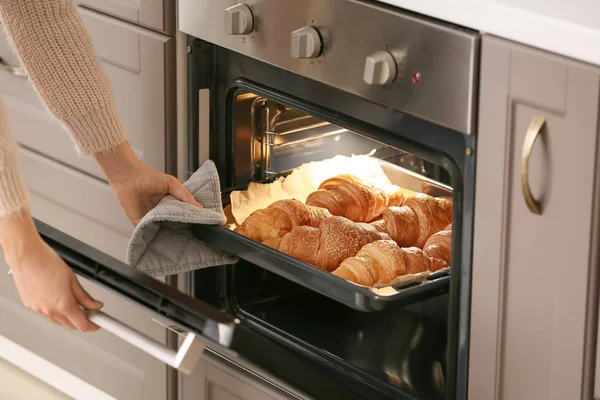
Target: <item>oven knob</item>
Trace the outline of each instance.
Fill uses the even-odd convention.
[[[226,9],[225,14],[225,29],[227,34],[232,35],[243,35],[248,34],[252,31],[254,23],[252,12],[248,6],[240,3]]]
[[[306,26],[304,27],[292,32],[291,37],[291,56],[298,59],[301,58],[316,58],[320,55],[322,47],[322,41],[319,33],[313,26]]]
[[[388,84],[394,81],[397,75],[397,66],[396,61],[390,52],[381,50],[371,55],[366,58],[363,78],[366,83],[370,85],[381,85]]]

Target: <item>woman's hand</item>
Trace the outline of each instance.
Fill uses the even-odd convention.
[[[18,292],[25,306],[45,316],[57,324],[82,331],[94,331],[100,328],[96,325],[89,321],[81,307],[88,310],[99,310],[103,304],[92,299],[80,284],[72,271],[54,251],[39,236],[29,212],[23,211],[20,215],[0,221],[0,244],[4,250],[5,258],[12,271]]]
[[[128,143],[124,143],[115,149],[112,153],[96,156],[98,162],[106,175],[111,186],[118,199],[120,204],[127,216],[133,224],[137,225],[144,216],[157,205],[162,198],[169,194],[181,201],[197,206],[202,207],[194,198],[190,192],[174,177],[157,171],[142,164],[135,156]]]

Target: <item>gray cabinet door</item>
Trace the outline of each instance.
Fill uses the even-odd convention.
[[[24,348],[118,400],[165,400],[167,391],[166,365],[106,331],[87,333],[74,332],[46,320],[23,306],[13,281],[7,275],[8,268],[0,251],[0,335]],[[158,341],[164,341],[165,337],[164,327],[152,321],[153,314],[131,303],[124,301],[122,297],[80,277],[81,282],[91,295],[103,301],[105,312],[143,332]],[[41,379],[52,380],[52,376],[40,376]]]
[[[597,319],[598,209],[598,119],[600,91],[600,70],[586,65],[491,37],[484,37],[482,43],[479,127],[478,132],[472,292],[469,393],[469,399],[554,400],[590,398],[593,387],[592,379],[596,337],[591,328]],[[526,133],[535,116],[544,118],[545,122],[532,148],[527,174],[531,193],[541,206],[541,214],[535,214],[526,202],[522,182],[523,153]]]
[[[180,375],[180,400],[283,400],[295,398],[308,398],[300,395],[295,395],[295,397],[289,397],[276,390],[268,384],[259,380],[258,376],[253,376],[243,373],[229,365],[216,359],[214,356],[208,355],[198,363],[193,375],[189,376]]]
[[[175,33],[176,0],[77,0],[77,3],[90,8],[160,31],[171,34]]]
[[[110,79],[117,108],[128,132],[129,141],[138,157],[146,164],[161,171],[173,171],[176,159],[166,155],[175,152],[176,141],[175,96],[175,39],[89,10],[80,9],[82,17],[89,31],[103,70]],[[80,157],[75,153],[73,143],[63,126],[48,113],[38,96],[25,78],[0,70],[0,90],[15,138],[21,145],[104,180],[104,175],[91,157]],[[0,30],[0,56],[5,63],[12,66],[18,66],[18,61],[7,44],[4,32]]]

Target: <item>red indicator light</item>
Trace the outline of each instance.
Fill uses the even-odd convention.
[[[412,81],[415,85],[416,84],[420,83],[421,79],[421,73],[419,72],[414,72],[412,76]]]

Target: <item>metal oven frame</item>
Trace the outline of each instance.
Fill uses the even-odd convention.
[[[441,166],[449,172],[454,190],[454,214],[453,229],[453,241],[450,286],[447,393],[449,398],[466,398],[467,389],[470,300],[472,264],[473,218],[475,175],[475,135],[467,135],[396,110],[241,54],[189,36],[188,43],[188,123],[189,171],[195,171],[199,166],[199,90],[209,89],[209,104],[201,104],[210,107],[210,158],[217,164],[223,189],[233,185],[234,115],[234,99],[238,90],[247,90],[389,145],[402,149]],[[225,285],[227,268],[222,268],[214,278],[221,283],[219,292],[214,297],[227,304],[227,290]],[[284,345],[293,345],[283,337],[259,324],[253,324],[253,328]],[[191,288],[191,293],[200,298],[202,291]],[[234,306],[227,311],[236,312]]]

